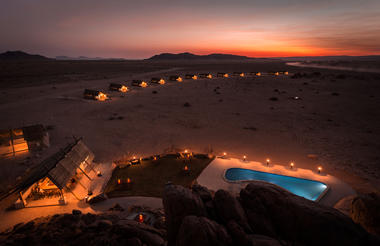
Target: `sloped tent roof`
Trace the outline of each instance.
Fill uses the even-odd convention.
[[[36,141],[40,140],[46,135],[46,131],[43,125],[37,124],[39,125],[35,125],[24,127],[22,128],[24,136],[24,139],[27,141]]]
[[[28,188],[36,182],[45,177],[49,177],[49,178],[57,187],[61,189],[65,187],[67,183],[74,175],[76,170],[82,162],[86,160],[90,162],[94,159],[94,155],[83,142],[80,138],[73,143],[68,144],[65,148],[62,149],[43,161],[36,167],[16,185],[17,186],[8,192],[8,193],[0,195],[0,200],[16,192],[22,191]]]

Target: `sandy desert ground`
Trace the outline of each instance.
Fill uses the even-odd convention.
[[[49,127],[51,147],[26,159],[0,159],[0,181],[3,190],[12,185],[23,172],[72,140],[72,136],[81,137],[95,154],[96,162],[107,163],[124,156],[141,156],[159,153],[170,147],[188,148],[194,151],[204,152],[212,150],[216,155],[226,151],[230,156],[241,157],[245,155],[253,161],[263,161],[269,157],[274,163],[286,165],[293,160],[298,167],[314,169],[321,165],[325,171],[345,181],[359,192],[369,191],[380,188],[380,74],[287,66],[285,62],[260,60],[247,62],[180,62],[116,61],[94,62],[78,61],[1,64],[0,103],[0,130],[34,124],[42,124]],[[136,88],[124,95],[107,89],[110,82],[121,82],[160,76],[167,79],[169,75],[208,72],[240,72],[265,71],[287,70],[292,74],[299,72],[307,74],[296,79],[289,76],[271,76],[239,78],[220,78],[193,80],[185,80],[181,83],[169,82],[165,85]],[[111,96],[111,100],[101,102],[82,99],[84,88],[102,89]],[[309,154],[317,155],[317,158],[308,158]],[[183,107],[186,102],[191,107]],[[299,97],[299,101],[292,98]]]

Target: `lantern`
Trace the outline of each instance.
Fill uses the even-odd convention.
[[[322,167],[320,165],[318,168],[318,173],[321,173],[322,169]]]
[[[127,182],[126,180],[127,184],[129,184],[131,183],[131,179],[129,178],[127,178]]]
[[[293,169],[294,165],[294,162],[291,162],[290,164],[290,168]]]
[[[267,158],[266,161],[267,166],[269,166],[270,160],[271,159]]]
[[[119,179],[117,179],[117,184],[121,185],[119,184],[121,184],[121,180]]]
[[[138,222],[143,223],[144,222],[144,218],[143,214],[139,214],[138,217]]]

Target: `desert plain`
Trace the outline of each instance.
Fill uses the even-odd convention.
[[[241,158],[245,155],[248,160],[263,162],[269,157],[273,163],[287,166],[292,161],[297,167],[314,170],[321,165],[324,172],[337,177],[359,192],[379,191],[380,183],[380,108],[380,74],[375,72],[361,72],[290,66],[285,61],[268,59],[242,61],[58,61],[2,62],[0,66],[0,130],[36,124],[42,124],[47,127],[50,138],[50,147],[40,152],[21,157],[0,160],[0,171],[1,191],[5,191],[15,183],[18,178],[51,154],[73,141],[73,137],[82,137],[87,146],[95,153],[95,163],[110,163],[116,159],[157,154],[173,148],[184,149],[217,155],[227,152],[229,156]],[[200,74],[206,72],[215,76],[211,79],[185,80],[181,82],[167,81],[170,75]],[[129,85],[134,78],[149,81],[153,77],[162,77],[168,82],[164,85],[150,85],[146,88],[133,87]],[[83,92],[85,88],[99,90],[109,95],[110,99],[103,102],[83,99]],[[107,90],[110,83],[124,83],[132,89],[124,94]],[[216,78],[216,72],[232,73],[236,71],[247,73],[246,77]],[[264,74],[271,71],[288,71],[289,75],[272,76]],[[249,72],[263,72],[264,76],[250,76]]]

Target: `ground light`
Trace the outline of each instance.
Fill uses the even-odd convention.
[[[266,165],[269,166],[270,160],[268,157],[266,160]]]
[[[293,169],[294,165],[294,162],[291,162],[290,164],[290,168]]]
[[[144,222],[144,218],[143,214],[139,214],[138,217],[138,222],[143,223]]]
[[[246,161],[247,158],[245,154],[243,157],[243,161]]]
[[[322,170],[322,167],[320,165],[318,168],[318,173],[320,174]]]

